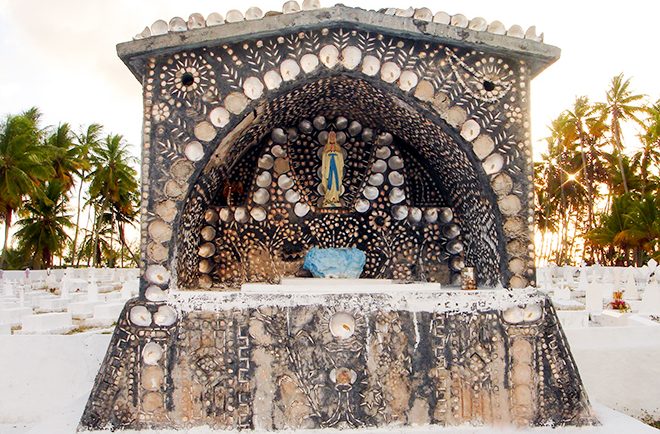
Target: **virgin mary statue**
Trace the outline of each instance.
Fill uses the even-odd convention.
[[[341,147],[338,145],[335,131],[328,132],[328,138],[322,154],[322,180],[325,193],[323,201],[323,207],[342,207],[340,199],[344,172],[344,161]]]

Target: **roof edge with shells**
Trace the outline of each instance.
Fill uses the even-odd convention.
[[[118,44],[117,51],[119,56],[138,79],[142,79],[143,64],[145,57],[153,54],[177,51],[184,47],[190,49],[214,43],[230,43],[258,37],[265,37],[279,34],[285,29],[289,32],[325,27],[335,24],[351,24],[358,28],[386,32],[395,31],[399,36],[445,43],[449,43],[481,50],[485,49],[526,59],[529,63],[534,77],[560,57],[560,48],[543,43],[543,33],[539,34],[534,25],[525,30],[519,25],[513,25],[508,28],[500,21],[489,22],[480,17],[469,19],[461,14],[450,15],[442,11],[434,13],[428,8],[415,8],[401,9],[391,8],[372,11],[340,5],[328,8],[320,8],[319,0],[304,0],[302,9],[297,1],[289,0],[283,4],[282,12],[271,11],[264,14],[259,7],[251,7],[244,13],[235,9],[228,11],[225,17],[215,11],[206,17],[198,13],[191,14],[187,21],[179,17],[174,17],[168,22],[157,20],[134,37],[132,41]]]

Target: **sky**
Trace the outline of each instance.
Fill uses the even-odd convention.
[[[206,0],[0,0],[0,116],[38,106],[43,112],[45,125],[55,125],[66,121],[75,127],[95,122],[105,125],[107,132],[124,134],[137,156],[140,143],[142,103],[140,85],[116,55],[116,44],[129,40],[146,26],[161,18],[167,21],[174,16],[188,17],[190,13],[199,12],[205,15],[216,10],[224,15],[235,3]],[[443,10],[451,14],[461,13],[470,18],[481,16],[489,21],[500,20],[507,26],[518,23],[525,29],[532,24],[545,34],[545,42],[562,48],[562,58],[532,81],[532,132],[537,157],[543,149],[542,139],[547,136],[547,124],[563,110],[570,107],[576,96],[585,95],[594,100],[601,100],[612,76],[622,72],[633,78],[633,89],[654,100],[660,97],[659,81],[660,57],[656,53],[657,34],[655,30],[660,10],[660,2],[649,0],[630,0],[623,2],[608,0],[562,0],[544,1],[522,0],[484,0],[428,2],[403,0],[344,0],[344,4],[369,9],[388,7],[428,7],[434,12]],[[264,10],[281,10],[282,1],[254,0],[252,4]],[[334,2],[322,1],[322,6],[331,6]]]

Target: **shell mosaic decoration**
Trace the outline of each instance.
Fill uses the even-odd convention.
[[[126,304],[81,421],[80,429],[212,428],[264,430],[458,424],[577,425],[596,423],[551,302],[527,286],[534,285],[531,141],[529,130],[529,80],[559,57],[559,49],[543,44],[534,27],[524,32],[521,27],[422,9],[386,9],[376,12],[338,6],[321,10],[317,0],[287,1],[279,13],[252,8],[155,22],[129,42],[118,45],[118,54],[144,86],[141,234],[142,272],[140,297]],[[392,283],[405,297],[384,292],[328,294],[250,294],[239,290],[246,283],[274,283],[303,274],[302,260],[310,247],[358,247],[368,257],[362,277],[400,282],[429,282],[431,288]],[[458,288],[463,267],[472,267],[478,288],[506,287],[489,291],[437,291],[438,284]]]

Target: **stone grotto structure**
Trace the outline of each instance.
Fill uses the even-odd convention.
[[[533,27],[525,32],[519,27],[421,9],[368,11],[341,6],[318,8],[314,1],[306,0],[302,9],[292,0],[279,12],[262,13],[258,8],[211,15],[156,22],[130,42],[119,44],[117,53],[144,87],[141,230],[142,270],[140,297],[126,303],[80,423],[79,430],[191,428],[269,430],[434,425],[581,425],[597,423],[551,302],[534,289],[532,155],[529,122],[530,80],[559,57],[559,49],[544,44]],[[359,280],[316,279],[302,265],[310,248],[358,248],[367,258]],[[472,268],[479,291],[460,290],[461,270]]]

